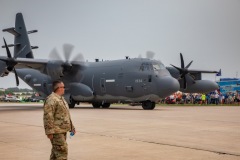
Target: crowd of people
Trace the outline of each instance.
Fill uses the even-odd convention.
[[[214,104],[218,105],[225,104],[233,104],[240,105],[240,94],[236,92],[237,93],[228,92],[230,93],[223,94],[217,91],[206,94],[204,93],[189,93],[177,92],[162,100],[161,103],[172,104]]]

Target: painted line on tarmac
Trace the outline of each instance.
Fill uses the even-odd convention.
[[[143,140],[132,138],[117,136],[102,134],[86,132],[81,131],[81,133],[83,133],[91,135],[95,135],[104,137],[108,137],[117,139],[121,139],[126,140],[140,142],[147,143],[151,144],[162,145],[174,147],[190,149],[195,150],[209,152],[221,155],[228,155],[233,156],[240,157],[240,154],[238,153],[232,153],[221,151],[211,150],[202,148],[192,147],[180,145],[172,144],[157,142]]]
[[[14,122],[0,121],[0,123],[14,124],[26,126],[30,126],[43,128],[43,126],[36,125],[28,124],[20,123]]]

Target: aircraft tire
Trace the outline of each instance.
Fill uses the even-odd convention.
[[[93,108],[100,108],[101,107],[101,103],[97,102],[93,102],[92,104]]]
[[[111,104],[109,103],[103,103],[102,106],[102,108],[109,108]]]
[[[69,106],[69,108],[74,108],[75,107],[75,103],[68,104]]]
[[[71,96],[70,99],[70,104],[68,104],[69,106],[69,108],[74,108],[76,103],[77,102],[73,99],[72,98]]]
[[[142,108],[145,110],[153,110],[155,107],[155,102],[147,101],[143,102],[142,103]]]

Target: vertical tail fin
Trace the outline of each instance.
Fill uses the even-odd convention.
[[[15,29],[14,27],[5,29],[2,30],[8,32],[14,35],[15,39],[14,40],[14,44],[7,45],[9,46],[7,47],[13,47],[14,45],[14,58],[20,57],[23,58],[34,58],[32,51],[32,49],[35,49],[39,47],[35,46],[31,46],[30,43],[29,39],[28,34],[37,32],[37,30],[27,31],[25,25],[22,13],[17,13],[16,16],[15,25]]]
[[[34,58],[33,55],[31,47],[29,40],[27,31],[25,25],[22,13],[18,13],[16,14],[15,27],[15,31],[20,34],[16,35],[15,36],[14,44],[18,44],[14,46],[14,57],[30,58]]]

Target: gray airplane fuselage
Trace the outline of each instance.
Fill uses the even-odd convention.
[[[148,101],[157,101],[179,90],[179,84],[177,80],[171,76],[168,71],[160,61],[152,60],[144,58],[136,58],[134,59],[128,59],[108,61],[90,62],[86,62],[86,68],[80,72],[80,75],[72,75],[79,80],[74,83],[78,84],[80,83],[86,85],[86,87],[76,85],[75,88],[79,93],[75,95],[71,95],[75,101],[81,101],[92,102],[92,101],[108,103],[121,102],[123,103]],[[51,91],[51,82],[52,82],[50,77],[35,70],[29,69],[18,69],[17,71],[20,78],[24,80],[28,84],[35,89],[44,95],[48,95]],[[71,86],[69,86],[68,81],[69,77],[63,76],[62,80],[63,80],[66,86],[66,94],[68,91]],[[87,89],[94,94],[88,94],[88,96],[83,96],[82,91],[83,93],[87,86],[91,89]]]
[[[114,102],[118,101],[139,102],[147,100],[153,101],[157,101],[161,98],[164,98],[169,95],[179,90],[179,84],[177,80],[173,78],[163,65],[161,62],[145,59],[127,59],[125,60],[116,60],[112,61],[96,62],[89,64],[86,70],[83,71],[84,77],[82,83],[87,85],[91,87],[95,94],[97,99],[104,101],[109,101]],[[157,68],[153,69],[155,65]]]

